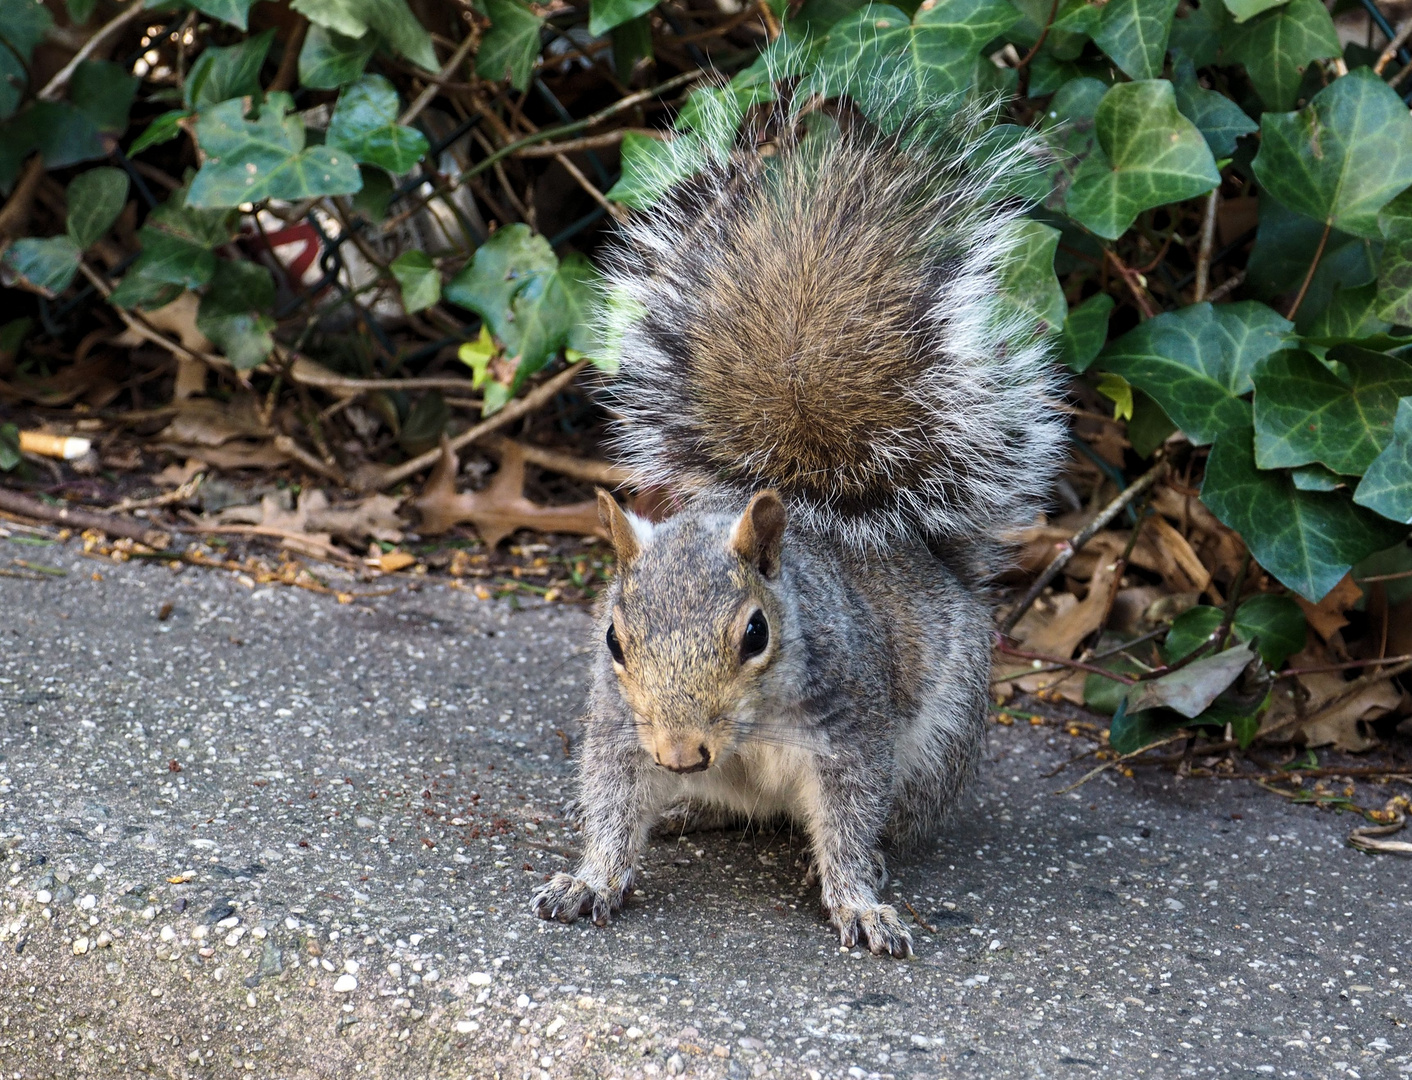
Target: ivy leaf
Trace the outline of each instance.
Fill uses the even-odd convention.
[[[630,21],[650,11],[656,6],[657,0],[591,0],[589,31],[593,36],[602,36],[612,29]]]
[[[1267,11],[1242,24],[1232,26],[1228,32],[1228,59],[1242,64],[1268,110],[1288,110],[1295,106],[1305,67],[1312,61],[1341,56],[1342,48],[1335,26],[1322,0],[1289,0],[1286,4]]]
[[[377,47],[377,35],[370,31],[359,37],[349,37],[323,26],[310,25],[298,58],[299,81],[302,86],[312,89],[334,90],[359,79]]]
[[[28,81],[28,74],[24,65],[9,47],[0,42],[0,121],[13,115],[23,98]]]
[[[1304,280],[1323,235],[1323,225],[1288,209],[1272,197],[1262,196],[1260,200],[1258,233],[1247,266],[1246,291],[1254,297],[1269,302],[1283,295],[1292,295]],[[1306,296],[1296,319],[1296,327],[1306,329],[1331,301],[1338,286],[1356,287],[1375,280],[1382,243],[1351,236],[1334,228],[1329,235]]]
[[[1261,565],[1284,584],[1315,604],[1340,581],[1354,563],[1403,539],[1406,531],[1355,505],[1341,492],[1299,491],[1286,473],[1258,469],[1254,460],[1252,427],[1243,426],[1222,430],[1208,460],[1200,499],[1222,522],[1239,533]]]
[[[45,37],[53,24],[53,18],[40,0],[7,0],[0,8],[0,40],[11,48],[26,64],[30,60],[34,49]]]
[[[1064,319],[1060,358],[1069,368],[1080,373],[1086,370],[1098,355],[1107,339],[1109,317],[1116,303],[1108,293],[1098,293],[1076,307],[1070,309]]]
[[[1195,66],[1189,58],[1180,55],[1173,63],[1173,83],[1177,106],[1182,113],[1198,127],[1216,159],[1228,157],[1234,152],[1238,138],[1256,131],[1260,127],[1236,103],[1222,94],[1202,87],[1197,77]]]
[[[1142,459],[1148,459],[1178,428],[1151,396],[1136,390],[1133,396],[1133,414],[1127,425],[1127,437],[1135,453]]]
[[[1054,270],[1054,257],[1060,235],[1059,230],[1030,219],[1021,219],[1008,226],[1005,238],[1006,258],[1000,268],[995,316],[997,326],[1020,325],[1024,335],[1046,336],[1056,331],[1064,324],[1067,314],[1067,304]]]
[[[440,275],[429,255],[423,251],[414,249],[400,254],[389,267],[401,290],[405,310],[410,314],[432,306],[440,300],[441,290]]]
[[[243,32],[248,29],[248,12],[255,0],[190,0],[191,4],[200,11],[212,17],[231,24]]]
[[[1267,667],[1276,672],[1289,656],[1304,649],[1307,633],[1307,622],[1304,612],[1292,598],[1284,594],[1260,593],[1239,604],[1233,622],[1233,630],[1241,640],[1254,641]]]
[[[1339,78],[1318,93],[1306,108],[1295,113],[1265,113],[1261,123],[1261,146],[1251,166],[1261,187],[1294,211],[1356,236],[1379,238],[1378,212],[1397,194],[1412,184],[1412,117],[1395,92],[1366,67]]]
[[[1354,495],[1354,502],[1368,508],[1389,519],[1406,524],[1412,524],[1412,397],[1403,397],[1398,403],[1392,439],[1368,468]]]
[[[1100,357],[1104,369],[1119,374],[1151,396],[1196,445],[1210,444],[1223,430],[1250,424],[1250,407],[1241,397],[1252,389],[1251,373],[1258,361],[1288,344],[1294,326],[1262,303],[1248,301],[1217,306],[1204,302],[1154,317],[1110,344]]]
[[[498,354],[499,349],[493,340],[487,325],[483,323],[477,340],[473,342],[464,342],[459,346],[457,355],[460,360],[472,369],[472,389],[481,389],[489,376],[489,363]]]
[[[1297,489],[1305,491],[1334,491],[1344,484],[1343,478],[1321,465],[1312,464],[1291,470],[1291,477]]]
[[[361,176],[351,153],[327,146],[305,147],[304,125],[298,114],[288,115],[294,103],[287,93],[270,93],[256,120],[245,117],[245,103],[239,99],[223,102],[204,112],[196,124],[197,143],[208,156],[190,186],[186,205],[198,208],[230,207],[271,198],[297,200],[322,195],[351,194],[361,188]]]
[[[1172,84],[1162,79],[1116,84],[1104,96],[1094,116],[1098,145],[1077,170],[1066,198],[1066,209],[1074,219],[1105,239],[1116,239],[1128,229],[1142,210],[1188,199],[1213,189],[1221,180],[1211,152],[1199,130],[1177,110]]]
[[[1387,332],[1391,327],[1391,322],[1380,317],[1378,296],[1379,286],[1371,282],[1366,285],[1355,288],[1338,287],[1327,307],[1309,322],[1303,333],[1307,339],[1323,344],[1370,338]]]
[[[1144,80],[1161,78],[1169,33],[1178,0],[1109,0],[1103,7],[1091,35],[1096,44],[1133,80]]]
[[[332,149],[342,149],[361,162],[381,166],[395,175],[405,174],[426,154],[429,146],[426,136],[416,129],[398,124],[399,100],[395,88],[384,76],[366,75],[342,91],[332,115],[326,138],[326,146]]]
[[[655,203],[673,186],[698,172],[708,160],[707,146],[697,134],[685,135],[666,141],[631,132],[623,138],[621,146],[621,176],[605,196],[633,209],[646,209]]]
[[[81,251],[67,235],[44,238],[26,238],[15,241],[4,251],[3,264],[34,289],[52,299],[68,287],[78,270]]]
[[[229,47],[209,47],[203,50],[192,64],[183,89],[184,101],[188,108],[199,111],[233,98],[258,96],[261,92],[260,73],[275,33],[272,28]]]
[[[69,185],[66,192],[66,201],[68,206],[67,233],[81,251],[86,249],[105,235],[125,205],[129,188],[128,175],[120,169],[112,167],[98,167],[79,174]]]
[[[405,0],[292,0],[290,8],[305,15],[314,25],[321,26],[350,38],[361,39],[371,28],[397,52],[425,70],[437,71],[439,66],[430,36],[408,7]]]
[[[849,92],[875,121],[895,108],[909,108],[898,100],[895,88],[904,85],[909,92],[935,99],[972,88],[977,59],[983,47],[1014,25],[1021,17],[1007,0],[933,0],[920,6],[911,20],[902,10],[887,4],[872,4],[841,20],[831,31],[820,58],[812,88],[828,95]],[[883,85],[890,91],[885,95],[878,94]]]
[[[161,114],[150,123],[132,144],[128,151],[129,157],[134,157],[150,147],[165,143],[179,136],[182,130],[182,122],[193,114],[187,109],[177,109]]]
[[[269,270],[257,263],[222,259],[215,264],[210,287],[200,302],[196,322],[197,328],[218,347],[237,370],[250,370],[268,358],[273,345],[274,320],[266,313],[274,306],[275,286]]]
[[[1274,353],[1260,362],[1253,375],[1256,392],[1254,410],[1256,463],[1263,469],[1291,467],[1317,462],[1342,475],[1362,475],[1391,441],[1399,398],[1412,394],[1412,365],[1388,355],[1345,345],[1330,351],[1329,356],[1343,364],[1350,378],[1347,383],[1307,352],[1291,350]]]
[[[549,277],[557,270],[558,261],[546,238],[520,222],[499,229],[477,249],[471,262],[448,282],[444,291],[446,299],[480,315],[495,336],[513,350],[519,340],[515,303],[517,299],[536,301],[543,293]]]
[[[19,438],[17,425],[10,423],[0,424],[0,471],[11,471],[17,467],[23,458],[19,446]]]
[[[527,88],[539,52],[543,20],[515,0],[486,0],[486,9],[491,21],[491,28],[481,41],[475,69],[480,77],[493,80],[509,79],[514,88],[522,91]]]
[[[143,251],[128,274],[136,273],[150,282],[192,288],[198,288],[210,281],[215,269],[216,258],[208,247],[160,229],[145,227],[137,234]]]
[[[1155,708],[1170,708],[1189,719],[1197,718],[1226,690],[1231,686],[1257,657],[1247,643],[1214,654],[1202,657],[1171,673],[1149,681],[1140,682],[1129,690],[1126,700],[1128,712],[1134,714]]]
[[[151,213],[139,235],[143,248],[137,259],[109,298],[111,304],[122,307],[160,307],[188,287],[199,287],[210,280],[215,270],[215,260],[211,249],[227,241],[231,236],[230,215],[224,211],[198,210],[186,206],[186,189],[179,190]]]
[[[114,137],[122,135],[128,128],[130,109],[135,97],[139,81],[120,65],[114,62],[89,60],[80,64],[75,70],[69,86],[68,96],[71,103],[87,116],[100,133]]]
[[[602,351],[596,330],[596,314],[599,302],[601,274],[592,262],[579,253],[571,253],[561,260],[554,287],[557,300],[566,310],[569,328],[565,344],[568,349],[589,356],[596,356]]]
[[[1287,0],[1224,0],[1225,5],[1237,23],[1242,23],[1258,14],[1287,2]]]
[[[1173,54],[1187,57],[1198,69],[1214,65],[1221,61],[1222,41],[1230,21],[1230,15],[1221,0],[1200,0],[1200,4],[1191,4],[1189,0],[1189,8],[1183,15],[1180,11],[1172,23],[1169,38],[1169,49]]]

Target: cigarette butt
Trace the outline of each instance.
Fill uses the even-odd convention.
[[[65,460],[73,460],[84,457],[91,450],[91,442],[88,438],[55,435],[37,431],[21,431],[19,435],[20,451]]]

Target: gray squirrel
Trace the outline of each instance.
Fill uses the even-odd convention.
[[[600,491],[599,512],[616,554],[617,574],[599,611],[577,794],[584,855],[574,871],[557,873],[532,900],[537,915],[570,923],[585,914],[602,927],[623,904],[653,826],[668,812],[706,825],[789,816],[807,833],[824,909],[844,946],[907,958],[913,942],[896,911],[877,896],[885,880],[883,843],[904,851],[933,837],[973,769],[984,741],[991,645],[988,579],[1003,558],[1002,532],[1033,519],[1058,468],[1063,433],[1055,377],[1035,325],[998,298],[1008,231],[1027,209],[1011,181],[1035,164],[1032,139],[990,139],[976,109],[957,108],[887,133],[858,115],[842,115],[834,129],[733,151],[624,226],[607,259],[607,333],[620,365],[606,392],[617,418],[616,452],[641,482],[682,493],[685,508],[661,524],[634,517]]]

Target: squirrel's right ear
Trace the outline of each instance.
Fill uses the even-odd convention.
[[[756,493],[732,529],[729,542],[730,550],[756,567],[765,578],[773,578],[778,573],[787,516],[784,506],[777,492],[772,489]]]
[[[638,535],[632,523],[611,494],[600,487],[597,492],[599,519],[613,546],[618,561],[625,565],[636,559],[641,550]]]

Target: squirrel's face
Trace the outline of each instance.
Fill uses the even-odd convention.
[[[734,523],[709,515],[684,515],[655,528],[629,518],[606,493],[600,492],[600,515],[612,537],[618,560],[618,577],[601,642],[624,697],[633,712],[641,744],[661,767],[682,774],[702,771],[718,763],[761,722],[755,707],[780,651],[783,609],[771,585],[778,579],[786,516],[778,496],[770,490],[756,495]]]

